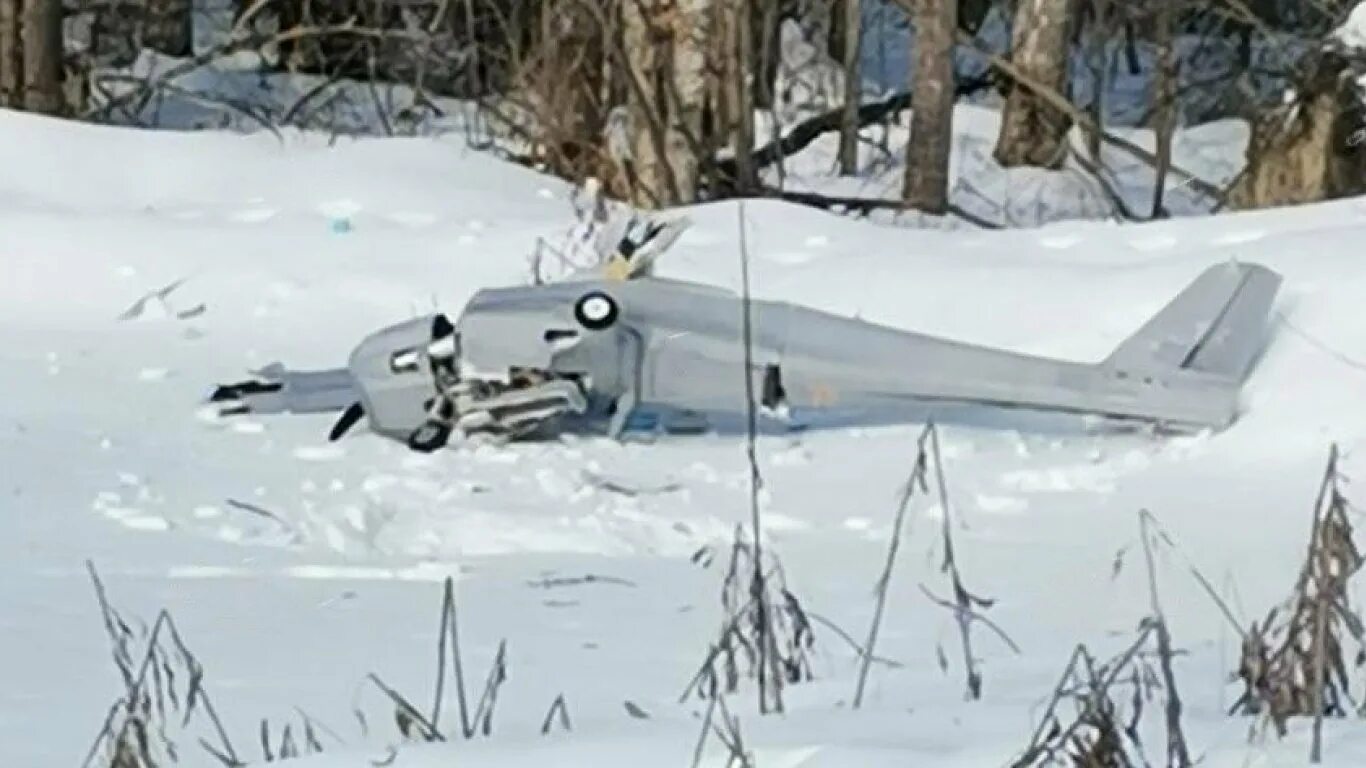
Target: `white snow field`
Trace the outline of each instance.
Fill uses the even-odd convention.
[[[260,721],[299,726],[300,709],[328,728],[308,766],[691,765],[705,701],[677,701],[721,627],[720,593],[731,532],[749,519],[743,439],[715,435],[616,443],[589,437],[501,447],[462,443],[425,457],[361,431],[328,445],[328,417],[206,418],[201,405],[211,388],[278,359],[301,368],[337,365],[366,332],[438,307],[454,314],[478,287],[526,282],[536,238],[560,239],[572,218],[567,185],[462,149],[459,140],[362,140],[114,130],[4,112],[0,114],[0,729],[0,765],[34,767],[79,765],[122,687],[84,562],[92,560],[118,610],[148,622],[165,607],[203,665],[204,681],[242,761],[261,761]],[[1207,266],[1230,258],[1262,262],[1286,275],[1272,341],[1246,389],[1244,417],[1226,432],[1183,437],[1073,432],[1038,434],[948,422],[941,429],[959,565],[969,588],[1000,601],[987,612],[1019,644],[1019,655],[979,626],[973,637],[985,679],[982,701],[966,701],[955,623],[919,589],[949,593],[938,567],[940,508],[931,500],[913,500],[876,652],[905,666],[874,665],[862,709],[851,708],[858,658],[825,624],[816,625],[812,681],[785,689],[786,714],[759,716],[752,681],[727,699],[760,766],[1005,766],[1025,745],[1074,645],[1084,642],[1105,657],[1127,644],[1148,607],[1137,511],[1149,508],[1248,624],[1289,593],[1304,552],[1314,497],[1332,441],[1342,446],[1345,475],[1366,475],[1366,201],[1130,226],[1065,222],[1030,230],[948,232],[885,227],[771,201],[746,204],[755,293],[970,341],[1079,360],[1098,360]],[[920,424],[760,439],[766,545],[781,556],[789,585],[806,608],[864,640],[899,491],[909,472]],[[1188,739],[1205,766],[1296,765],[1307,761],[1308,725],[1248,742],[1249,720],[1223,716],[1241,687],[1230,683],[1238,640],[1178,558],[1164,552],[1157,569],[1175,640]],[[476,698],[500,640],[507,639],[507,672],[488,739],[401,748],[390,705],[364,679],[373,671],[425,711],[433,700],[442,580],[455,575],[466,676]],[[738,286],[737,205],[726,202],[690,211],[697,223],[659,265],[663,274]],[[1366,730],[1355,720],[1325,725],[1325,765],[1357,766],[1366,761]],[[218,765],[196,741],[210,733],[201,718],[179,740],[181,765]],[[547,708],[562,693],[573,729],[540,735]],[[455,733],[450,685],[441,726]],[[703,764],[726,764],[713,738]]]

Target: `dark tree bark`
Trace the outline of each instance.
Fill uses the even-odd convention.
[[[542,159],[554,173],[576,179],[599,175],[602,164],[599,149],[609,106],[603,99],[608,61],[609,44],[603,28],[610,17],[598,16],[590,6],[574,2],[547,3],[539,9],[540,20],[529,53],[518,74],[516,87],[532,114],[540,136]],[[466,88],[472,93],[481,93],[484,86],[474,77],[475,69],[469,68]],[[620,185],[608,178],[609,185],[615,190]]]
[[[63,85],[64,63],[62,16],[61,0],[24,0],[21,35],[23,52],[24,92],[24,106],[28,111],[58,116],[64,112],[65,100]]]
[[[957,23],[959,28],[971,35],[976,35],[985,21],[995,1],[991,0],[959,0],[957,12]]]
[[[1250,209],[1301,204],[1366,194],[1366,94],[1359,82],[1366,77],[1366,63],[1359,52],[1336,51],[1330,48],[1313,56],[1302,76],[1296,79],[1294,102],[1277,105],[1257,116],[1247,150],[1247,167],[1229,192],[1229,206],[1234,209]]]
[[[956,33],[956,0],[921,0],[915,5],[912,19],[917,38],[912,89],[913,108],[903,191],[903,199],[907,206],[927,212],[940,214],[948,212],[949,168],[952,145],[952,121],[956,90],[953,62],[953,50]]]
[[[148,48],[170,56],[183,57],[193,54],[193,21],[191,0],[142,0],[144,8],[143,44]]]
[[[721,0],[722,23],[715,33],[723,44],[722,86],[726,124],[732,154],[736,160],[732,191],[742,195],[758,187],[757,171],[751,160],[755,136],[753,77],[756,61],[754,48],[753,15],[748,11],[747,0]]]
[[[1172,159],[1172,144],[1176,123],[1177,63],[1173,40],[1176,12],[1176,0],[1158,0],[1156,24],[1156,41],[1159,57],[1158,70],[1153,89],[1156,107],[1155,118],[1156,150],[1157,164],[1151,218],[1164,218],[1167,214],[1164,204],[1165,187]]]
[[[1026,166],[1059,167],[1065,158],[1064,143],[1071,123],[1067,115],[1050,106],[1028,88],[1013,84],[1010,88],[1003,114],[1001,130],[994,154],[998,163],[1005,167]],[[1011,61],[1021,73],[1040,86],[1065,94],[1066,83],[1069,15],[1073,0],[1019,0],[1012,30]]]
[[[754,109],[765,110],[773,108],[776,102],[775,85],[781,57],[780,42],[780,25],[782,10],[780,0],[750,0],[748,4],[754,9],[749,20],[751,30],[752,50],[756,59],[754,85],[751,89]]]
[[[1116,16],[1111,0],[1090,0],[1086,20],[1086,57],[1092,84],[1091,102],[1087,111],[1095,129],[1086,131],[1087,151],[1090,162],[1099,168],[1102,161],[1101,154],[1102,142],[1101,129],[1105,123],[1105,99],[1110,85],[1109,74],[1110,62],[1109,43],[1114,37]]]
[[[861,69],[860,65],[861,43],[861,0],[842,0],[844,38],[842,44],[844,80],[844,98],[839,153],[840,173],[849,177],[858,172],[858,140],[859,136],[858,111],[861,94]]]
[[[0,0],[0,107],[19,108],[23,106],[23,62],[21,32],[22,0]]]

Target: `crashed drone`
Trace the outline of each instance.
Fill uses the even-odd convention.
[[[669,431],[696,431],[744,421],[752,399],[767,421],[800,428],[819,424],[912,422],[950,406],[987,406],[1080,414],[1183,430],[1226,427],[1237,417],[1240,388],[1262,349],[1269,311],[1282,279],[1264,266],[1230,262],[1208,268],[1137,332],[1100,363],[1086,364],[1041,358],[908,332],[789,304],[755,300],[749,303],[751,348],[744,347],[745,302],[731,291],[651,276],[649,265],[687,223],[682,221],[625,232],[608,262],[594,274],[542,285],[481,290],[453,323],[444,313],[418,318],[377,331],[357,345],[346,367],[323,371],[289,371],[278,363],[256,373],[262,378],[218,387],[211,397],[223,414],[341,412],[330,436],[335,441],[364,418],[372,431],[424,452],[440,449],[456,433],[488,432],[512,439],[570,431],[604,431],[615,438],[645,423]],[[748,359],[750,381],[741,375]]]

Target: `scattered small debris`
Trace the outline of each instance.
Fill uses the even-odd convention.
[[[137,319],[143,316],[152,305],[163,305],[170,295],[185,282],[185,278],[181,278],[161,288],[149,292],[141,297],[118,316],[117,320],[126,321]]]
[[[230,498],[226,500],[226,504],[231,507],[261,517],[269,519],[289,530],[293,531],[293,526],[272,511],[251,503]]]
[[[683,489],[682,483],[670,482],[650,487],[637,486],[633,487],[584,469],[581,473],[583,481],[592,487],[632,498],[648,495],[662,495]]]
[[[526,582],[529,587],[550,589],[549,588],[583,585],[590,584],[612,584],[630,587],[637,587],[636,583],[623,578],[593,574],[590,573],[580,577],[545,577],[539,580],[531,580]]]

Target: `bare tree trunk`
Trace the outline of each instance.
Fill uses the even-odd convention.
[[[24,86],[24,107],[29,111],[52,115],[61,114],[64,110],[63,76],[64,72],[62,14],[61,0],[24,0],[22,20],[22,35]]]
[[[754,99],[752,84],[755,62],[752,17],[748,0],[722,0],[724,11],[722,28],[716,31],[722,42],[724,119],[723,124],[735,161],[734,192],[744,195],[757,187],[757,176],[752,160],[755,140]]]
[[[976,36],[990,12],[993,5],[993,0],[959,0],[959,6],[957,12],[958,19],[957,23],[961,29],[971,35]]]
[[[1306,67],[1305,73],[1294,80],[1294,100],[1270,108],[1257,115],[1246,152],[1247,166],[1229,191],[1229,206],[1236,210],[1293,205],[1366,194],[1366,148],[1361,131],[1363,120],[1361,79],[1366,77],[1366,67],[1355,64],[1355,60],[1331,51],[1316,56]]]
[[[0,107],[18,108],[23,106],[23,62],[21,36],[21,18],[22,0],[0,0]]]
[[[953,64],[953,47],[956,34],[957,0],[922,0],[916,4],[912,20],[916,33],[912,95],[913,108],[904,184],[903,197],[907,206],[931,213],[945,213],[948,209],[949,170],[952,147],[952,121],[956,87]]]
[[[191,0],[142,0],[145,4],[145,17],[143,36],[143,44],[148,48],[170,56],[183,57],[193,54],[193,24]]]
[[[1109,83],[1110,54],[1109,43],[1112,38],[1114,17],[1110,0],[1091,0],[1090,5],[1091,14],[1087,37],[1087,59],[1092,81],[1092,100],[1088,111],[1094,128],[1086,132],[1087,150],[1091,163],[1100,169],[1102,163],[1101,150],[1105,111],[1105,100]]]
[[[752,91],[755,109],[772,110],[776,103],[775,85],[781,56],[779,27],[781,19],[779,0],[750,0],[754,11],[748,22],[751,27],[751,49],[757,57],[754,69],[755,75]]]
[[[813,2],[808,5],[807,11],[801,19],[803,28],[807,30],[808,38],[813,44],[823,48],[835,61],[843,61],[845,57],[845,43],[848,38],[846,27],[848,16],[845,6],[847,0],[825,0],[825,2]]]
[[[676,114],[668,143],[668,160],[678,180],[678,204],[696,201],[700,172],[701,152],[707,150],[709,143],[704,139],[703,120],[707,102],[709,78],[708,56],[714,20],[713,0],[682,0],[678,4],[672,43],[672,59],[669,70],[665,72],[667,93]]]
[[[1059,167],[1065,157],[1065,141],[1071,122],[1066,115],[1051,107],[1028,88],[1017,82],[1011,85],[1002,117],[1002,126],[994,154],[998,163],[1005,167],[1024,166]],[[1019,0],[1013,23],[1011,60],[1030,80],[1061,93],[1066,92],[1069,13],[1073,0]]]
[[[843,24],[844,37],[842,47],[844,71],[844,98],[840,136],[839,161],[841,174],[848,176],[856,174],[858,170],[858,140],[859,136],[858,109],[861,98],[861,69],[860,65],[861,43],[861,0],[843,0],[844,19]]]
[[[1156,23],[1156,34],[1159,59],[1157,76],[1154,83],[1156,150],[1157,163],[1151,217],[1157,219],[1167,215],[1164,205],[1165,187],[1172,157],[1172,143],[1176,119],[1176,93],[1177,65],[1173,42],[1173,37],[1176,11],[1174,7],[1176,0],[1158,0]]]
[[[670,204],[674,199],[672,180],[665,163],[665,144],[667,140],[666,103],[659,92],[659,60],[665,43],[655,29],[653,0],[622,0],[623,39],[628,59],[628,77],[632,82],[630,109],[632,167],[634,171],[632,203],[642,207],[660,207]]]
[[[622,0],[623,34],[632,92],[630,102],[633,166],[635,177],[633,203],[647,207],[661,207],[694,201],[697,197],[699,153],[705,146],[702,137],[703,118],[708,92],[707,58],[710,27],[713,19],[712,0],[687,0],[681,7],[661,0]]]

